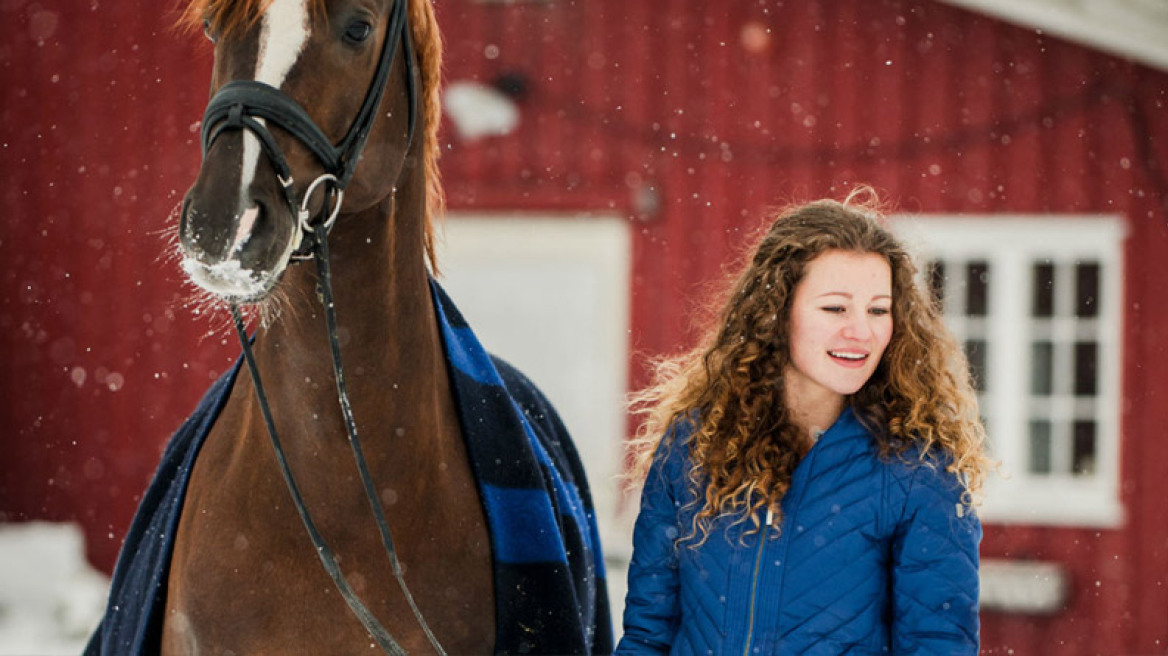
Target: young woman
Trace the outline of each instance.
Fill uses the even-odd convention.
[[[988,464],[967,364],[931,301],[918,289],[910,256],[877,221],[874,194],[864,188],[843,203],[824,200],[783,212],[758,243],[699,348],[658,364],[655,384],[634,397],[634,407],[647,416],[633,444],[635,478],[644,477],[641,510],[636,523],[620,654],[976,654],[978,650],[978,547],[982,528],[973,510]]]

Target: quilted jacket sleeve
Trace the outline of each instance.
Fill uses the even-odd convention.
[[[922,465],[914,468],[908,481],[903,512],[896,527],[891,548],[893,597],[892,652],[898,654],[977,654],[979,649],[978,586],[978,547],[982,533],[979,519],[965,506],[958,510],[963,489],[954,475],[938,465]]]
[[[677,631],[680,615],[678,561],[674,542],[678,538],[677,501],[674,483],[681,481],[684,448],[676,446],[671,449],[660,448],[647,476],[641,499],[641,508],[634,527],[633,552],[629,570],[624,623],[624,634],[616,650],[616,654],[664,654],[670,651]]]

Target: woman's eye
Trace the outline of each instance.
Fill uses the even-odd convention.
[[[876,307],[878,308],[871,308],[869,312],[874,315],[878,316],[882,316],[887,315],[891,312],[889,308]]]
[[[360,21],[355,21],[349,24],[345,31],[344,37],[346,41],[352,44],[358,44],[366,40],[372,32],[372,24],[362,20]]]
[[[826,306],[821,309],[827,312],[837,314],[845,312],[845,308],[842,306]]]

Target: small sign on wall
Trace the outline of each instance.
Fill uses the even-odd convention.
[[[1066,604],[1069,585],[1069,577],[1062,565],[1052,562],[996,559],[982,559],[980,567],[980,609],[1007,613],[1048,615],[1061,611]]]

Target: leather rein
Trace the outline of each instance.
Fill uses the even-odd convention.
[[[402,46],[407,66],[408,132],[405,153],[409,152],[415,134],[418,108],[417,71],[406,11],[407,0],[395,0],[375,77],[345,137],[335,146],[301,105],[275,87],[254,80],[229,81],[213,95],[203,115],[202,146],[204,158],[217,137],[226,131],[247,130],[254,134],[274,167],[290,209],[298,224],[293,237],[297,257],[316,261],[339,402],[356,465],[394,575],[416,619],[438,654],[446,655],[419,610],[405,582],[392,535],[361,446],[346,385],[340,350],[329,266],[328,234],[342,206],[344,189],[353,176],[376,117],[398,47]],[[335,555],[316,527],[293,476],[282,447],[238,304],[231,303],[232,316],[281,473],[300,517],[324,568],[350,608],[384,653],[404,656],[406,652],[355,593],[340,568]],[[300,204],[296,202],[292,172],[283,154],[264,121],[277,125],[304,144],[323,165],[324,173],[307,186]],[[307,206],[318,186],[325,195],[320,211],[315,218]],[[330,213],[330,197],[336,196]]]

